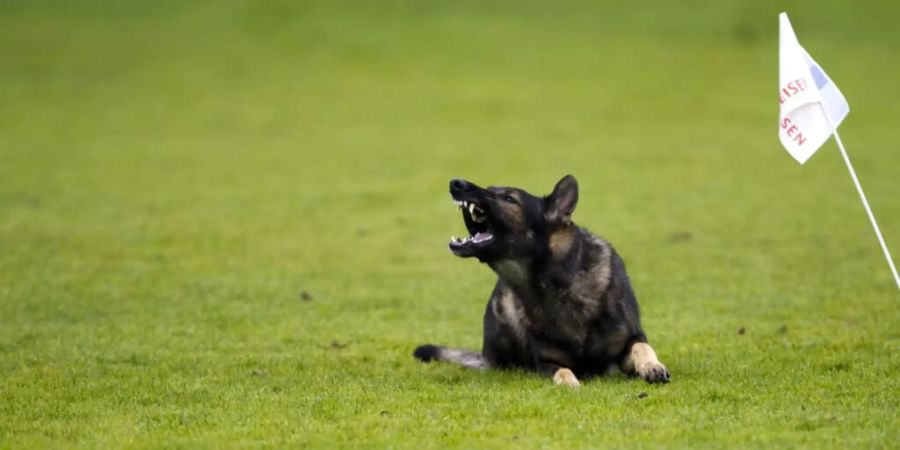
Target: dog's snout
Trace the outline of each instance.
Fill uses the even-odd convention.
[[[470,185],[467,181],[460,179],[452,179],[450,182],[450,189],[454,191],[465,191],[469,189]]]

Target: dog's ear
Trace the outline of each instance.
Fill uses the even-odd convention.
[[[572,223],[571,217],[575,209],[578,198],[578,187],[577,180],[571,175],[565,175],[556,185],[553,191],[545,200],[545,219],[550,223],[557,226],[563,226]]]

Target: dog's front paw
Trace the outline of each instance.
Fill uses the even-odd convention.
[[[560,368],[554,373],[553,377],[553,381],[555,385],[564,385],[575,388],[580,387],[580,382],[571,370],[566,368]]]
[[[670,381],[670,374],[666,367],[661,363],[657,361],[652,362],[648,362],[638,366],[637,371],[637,375],[649,383],[666,383]]]

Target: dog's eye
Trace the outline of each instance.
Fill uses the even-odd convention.
[[[512,196],[507,194],[508,195],[504,195],[503,199],[508,202],[515,203],[517,203],[516,199]]]

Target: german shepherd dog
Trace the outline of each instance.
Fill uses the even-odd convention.
[[[458,178],[450,181],[450,194],[460,209],[470,236],[464,239],[452,237],[448,247],[454,255],[465,258],[474,257],[491,268],[499,276],[484,313],[483,345],[481,353],[427,344],[415,349],[414,356],[425,362],[436,360],[450,362],[474,369],[505,368],[523,368],[551,377],[554,383],[575,387],[580,386],[579,379],[604,374],[615,365],[624,373],[638,376],[651,383],[669,381],[670,375],[648,343],[640,324],[638,306],[621,258],[609,243],[575,224],[571,219],[578,199],[578,186],[575,178],[569,174],[559,181],[550,195],[540,198],[518,188],[502,187],[483,188]]]

